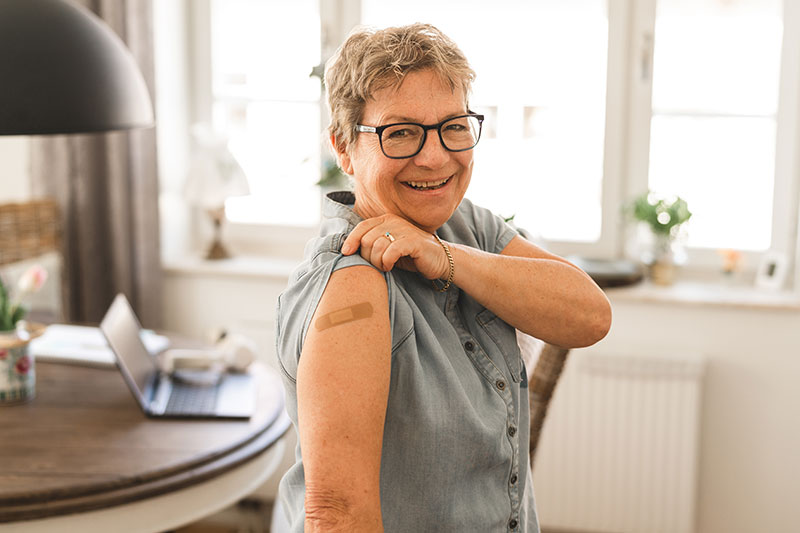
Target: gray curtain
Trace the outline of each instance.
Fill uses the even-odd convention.
[[[159,243],[158,196],[155,129],[145,129],[97,134],[46,136],[33,138],[31,154],[32,191],[35,196],[53,196],[59,201],[63,223],[63,243],[66,286],[65,319],[77,322],[99,322],[116,293],[125,292],[145,327],[159,327],[161,323],[161,307],[162,282]],[[154,101],[154,78],[152,20],[152,0],[78,0],[108,24],[128,46],[138,63]]]

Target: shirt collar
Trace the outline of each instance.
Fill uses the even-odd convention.
[[[349,191],[335,191],[327,194],[323,200],[322,211],[322,235],[326,234],[326,226],[338,219],[342,219],[346,221],[351,228],[364,220],[353,210],[355,199],[355,195]]]

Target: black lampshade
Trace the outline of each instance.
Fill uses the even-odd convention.
[[[144,80],[132,55],[115,33],[90,11],[67,0],[0,0],[0,135],[16,135],[94,132],[152,126],[153,122],[152,106]]]

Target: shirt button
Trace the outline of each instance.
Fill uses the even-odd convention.
[[[511,519],[508,524],[509,528],[513,530],[517,528],[518,523],[516,519]]]
[[[466,350],[472,352],[474,349],[474,344],[470,341],[466,341],[468,342],[465,342],[464,346]]]
[[[513,425],[508,428],[508,432],[509,436],[514,437],[514,436],[516,433],[516,429]]]
[[[516,474],[512,474],[510,478],[510,482],[513,486],[517,482],[518,478]]]
[[[496,383],[497,388],[502,391],[503,390],[504,390],[506,385],[504,381],[500,380],[499,379]]]

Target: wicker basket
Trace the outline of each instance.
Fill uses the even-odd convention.
[[[57,203],[51,199],[41,199],[20,203],[0,204],[0,265],[11,263],[35,257],[47,252],[59,250],[60,234],[59,212]]]

